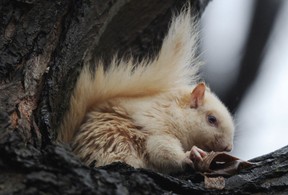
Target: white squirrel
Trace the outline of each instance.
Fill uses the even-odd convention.
[[[84,65],[76,84],[75,88],[70,100],[70,108],[65,115],[58,132],[58,140],[72,145],[73,152],[86,164],[92,166],[101,166],[119,161],[130,165],[136,168],[146,168],[165,173],[169,173],[183,171],[186,165],[193,166],[193,158],[200,159],[206,155],[206,151],[231,151],[233,145],[234,127],[233,120],[228,110],[203,82],[197,83],[200,64],[196,56],[198,30],[188,7],[177,16],[173,17],[168,33],[164,39],[158,57],[153,60],[144,60],[134,64],[132,59],[127,61],[114,59],[107,70],[104,70],[104,66],[100,61],[97,65],[95,73],[90,73],[89,64]]]

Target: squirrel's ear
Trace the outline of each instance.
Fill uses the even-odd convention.
[[[204,101],[204,97],[206,88],[205,84],[202,82],[198,84],[197,85],[193,90],[191,94],[191,98],[190,107],[192,108],[196,108],[202,105],[203,105]]]

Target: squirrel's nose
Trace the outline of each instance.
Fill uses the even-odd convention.
[[[231,151],[233,147],[232,144],[227,145],[224,149],[224,151],[229,152]]]

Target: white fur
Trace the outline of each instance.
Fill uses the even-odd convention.
[[[223,151],[231,149],[233,144],[234,126],[231,115],[221,102],[210,90],[203,88],[205,92],[203,102],[196,107],[191,107],[191,93],[197,86],[197,74],[200,66],[196,56],[197,41],[197,30],[189,9],[187,8],[172,20],[168,33],[163,42],[162,47],[157,58],[151,61],[147,60],[134,64],[132,59],[127,61],[113,59],[108,69],[104,71],[103,63],[99,63],[93,76],[89,70],[89,65],[85,65],[79,77],[73,94],[70,101],[70,109],[65,115],[58,132],[58,141],[72,143],[75,153],[89,165],[95,160],[95,166],[101,166],[116,161],[121,161],[136,167],[148,168],[167,173],[181,171],[187,163],[191,162],[189,156],[191,148],[195,145],[205,150]],[[217,127],[209,124],[206,117],[211,114],[219,120]]]
[[[199,66],[196,56],[196,50],[197,34],[196,25],[191,17],[189,8],[172,20],[168,33],[163,42],[162,47],[157,58],[151,61],[147,59],[142,61],[137,64],[133,64],[132,59],[128,61],[113,59],[107,71],[104,71],[104,66],[100,61],[97,67],[94,77],[89,70],[89,65],[85,65],[80,74],[70,101],[70,107],[68,112],[66,113],[58,131],[58,140],[70,142],[75,132],[79,127],[87,111],[94,105],[102,101],[116,97],[126,97],[149,96],[163,92],[192,83],[196,83]]]

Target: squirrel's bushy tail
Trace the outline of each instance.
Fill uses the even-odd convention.
[[[150,96],[176,88],[185,86],[196,82],[199,66],[196,53],[197,47],[197,31],[193,16],[192,18],[188,6],[177,16],[173,17],[168,33],[165,38],[157,58],[153,60],[144,60],[138,63],[133,63],[133,59],[127,61],[114,59],[106,71],[102,63],[98,64],[94,75],[90,74],[89,65],[85,65],[81,72],[70,100],[70,108],[64,116],[62,123],[58,132],[58,141],[70,142],[75,132],[80,126],[87,112],[94,105],[102,101],[116,97],[127,97]]]

